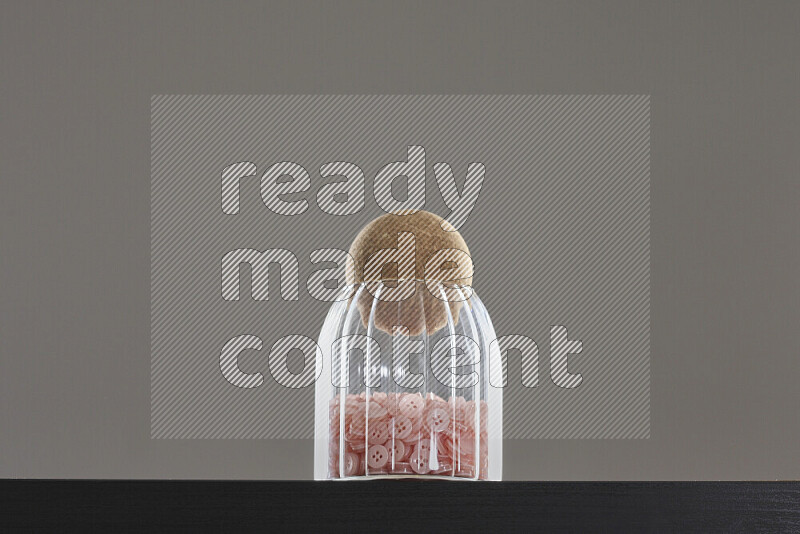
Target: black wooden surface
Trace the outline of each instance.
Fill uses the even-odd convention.
[[[0,531],[39,529],[62,530],[69,526],[107,530],[140,530],[154,525],[181,530],[209,529],[219,531],[248,530],[271,531],[299,530],[321,532],[336,530],[383,532],[490,532],[580,531],[637,532],[800,532],[800,483],[527,483],[517,482],[495,483],[416,481],[300,482],[161,481],[19,481],[0,481],[2,501]]]

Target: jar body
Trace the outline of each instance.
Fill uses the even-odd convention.
[[[363,283],[346,289],[329,312],[319,338],[324,365],[315,390],[315,480],[401,477],[500,480],[502,472],[502,389],[490,386],[491,375],[501,382],[494,329],[485,308],[472,289],[447,287],[431,282],[410,281],[403,292],[390,296],[382,284]]]

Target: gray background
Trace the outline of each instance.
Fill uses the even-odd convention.
[[[509,355],[508,384],[503,393],[503,435],[508,438],[645,438],[649,436],[650,266],[649,97],[640,95],[520,96],[154,96],[153,97],[151,136],[151,436],[158,438],[313,438],[314,388],[292,389],[280,386],[269,373],[270,349],[283,335],[299,334],[316,340],[331,304],[313,299],[305,286],[313,269],[310,251],[330,247],[346,250],[362,226],[384,213],[374,199],[373,179],[381,167],[397,159],[406,160],[408,143],[426,147],[425,209],[443,216],[449,214],[431,167],[445,160],[462,185],[470,162],[484,163],[487,172],[478,201],[461,230],[474,263],[473,287],[489,311],[497,335],[518,334],[535,340],[540,350],[539,387],[523,388],[520,354]],[[225,301],[221,294],[221,257],[241,248],[291,250],[299,264],[298,300],[284,301],[278,292],[280,277],[288,287],[291,278],[284,272],[269,275],[269,301],[255,301],[250,294],[252,268],[242,269],[240,301]],[[332,216],[318,207],[317,193],[325,181],[318,173],[320,164],[338,159],[357,163],[365,175],[366,203],[360,213]],[[307,211],[290,217],[269,211],[261,198],[259,181],[271,164],[286,160],[303,165],[311,177]],[[231,338],[244,334],[259,336],[264,348],[240,353],[237,365],[247,373],[264,373],[265,383],[257,389],[238,388],[226,381],[220,370],[220,349]],[[550,378],[550,325],[565,325],[570,339],[581,339],[583,352],[569,357],[568,371],[583,375],[577,389],[559,388]],[[222,212],[221,169],[240,161],[251,161],[258,166],[256,176],[240,179],[240,212],[234,215]]]
[[[0,318],[0,476],[61,477],[310,478],[311,440],[149,440],[149,106],[152,93],[409,93],[652,94],[652,293],[651,436],[650,440],[507,440],[505,479],[800,479],[798,323],[800,257],[797,234],[799,141],[798,3],[677,2],[394,3],[243,4],[231,8],[204,2],[134,4],[5,2],[0,16],[2,229],[2,314]]]

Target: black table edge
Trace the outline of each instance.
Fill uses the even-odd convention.
[[[482,531],[517,532],[545,531],[670,532],[800,532],[800,482],[463,482],[398,480],[392,481],[322,482],[299,481],[119,480],[1,480],[0,531],[75,527],[136,530],[154,526],[171,530],[252,530],[454,532]]]

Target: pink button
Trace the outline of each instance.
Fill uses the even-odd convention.
[[[398,415],[393,421],[394,438],[400,440],[406,440],[412,435],[413,429],[413,422],[407,417],[403,415]]]
[[[390,439],[383,445],[388,449],[392,455],[392,461],[396,463],[405,460],[406,456],[407,448],[404,442],[398,439],[394,440]]]
[[[338,456],[333,458],[329,462],[329,476],[332,478],[339,478],[338,460]]]
[[[385,407],[388,399],[388,394],[386,393],[381,392],[377,392],[372,395],[372,399],[376,402],[380,404]]]
[[[406,394],[399,400],[399,412],[413,420],[420,418],[424,407],[424,400],[417,394]]]
[[[345,434],[345,440],[349,443],[359,442],[363,442],[365,438],[365,433],[364,435],[365,428],[355,428],[351,426],[347,428]]]
[[[459,455],[460,456],[473,456],[475,452],[475,437],[473,433],[469,432],[461,432],[453,441],[453,456]]]
[[[399,410],[399,396],[394,393],[389,393],[386,400],[383,404],[386,409],[391,417],[395,417]]]
[[[436,407],[437,408],[441,408],[447,410],[448,408],[448,403],[436,396],[430,397],[430,396],[426,399],[424,407],[426,412],[431,409]]]
[[[379,444],[371,446],[367,452],[367,456],[366,457],[368,466],[372,469],[379,469],[385,466],[389,460],[389,453],[386,447]]]
[[[461,396],[452,397],[448,400],[448,404],[449,404],[458,410],[462,410],[463,411],[466,405],[466,400]]]
[[[364,402],[358,397],[351,395],[347,395],[345,402],[345,410],[346,414],[351,414],[361,410],[358,409],[363,407]]]
[[[435,407],[429,410],[428,410],[425,419],[425,426],[432,432],[436,432],[436,433],[444,431],[449,427],[451,419],[445,408]]]
[[[429,473],[430,469],[429,459],[428,454],[416,449],[412,453],[409,462],[411,468],[415,473],[420,474],[425,474]]]
[[[371,423],[368,428],[367,433],[368,440],[370,444],[379,444],[385,442],[389,435],[388,425],[384,422],[377,422],[375,423]]]
[[[361,439],[349,442],[348,441],[348,446],[353,452],[357,452],[359,453],[363,452],[366,448],[366,444],[362,436]]]
[[[475,467],[474,464],[463,462],[457,466],[455,475],[459,477],[463,477],[474,478],[476,475]]]
[[[359,466],[359,470],[357,473],[358,476],[364,476],[366,473],[366,462],[365,455],[360,453],[359,458],[360,461]]]
[[[415,474],[409,462],[396,462],[392,468],[391,466],[391,474]]]
[[[364,412],[359,412],[354,414],[350,418],[350,427],[355,435],[359,435],[363,436],[366,429],[366,417]]]
[[[452,441],[449,437],[445,436],[439,436],[436,443],[437,453],[440,459],[451,458],[452,456]]]
[[[370,401],[367,405],[367,413],[370,421],[383,419],[388,416],[388,412],[386,408],[376,401]]]
[[[427,457],[430,455],[431,447],[431,441],[428,439],[420,439],[415,442],[415,446],[414,448],[415,454],[421,454]]]
[[[448,462],[440,462],[438,469],[431,471],[431,474],[442,475],[453,475],[453,465]]]
[[[439,396],[433,393],[428,393],[425,398],[426,401],[440,402],[444,403],[445,401]]]
[[[357,454],[353,453],[346,453],[344,460],[344,476],[354,476],[358,473],[359,469],[360,458]]]
[[[347,399],[344,408],[344,413],[347,415],[353,415],[359,413],[363,413],[366,409],[367,404],[359,398],[355,398],[353,399]]]
[[[488,416],[488,407],[484,401],[482,401],[476,405],[476,401],[467,401],[464,412],[464,422],[470,429],[474,431],[476,424],[476,418],[478,407],[480,407],[480,414],[477,423],[480,428],[481,434],[485,434],[487,428]]]

